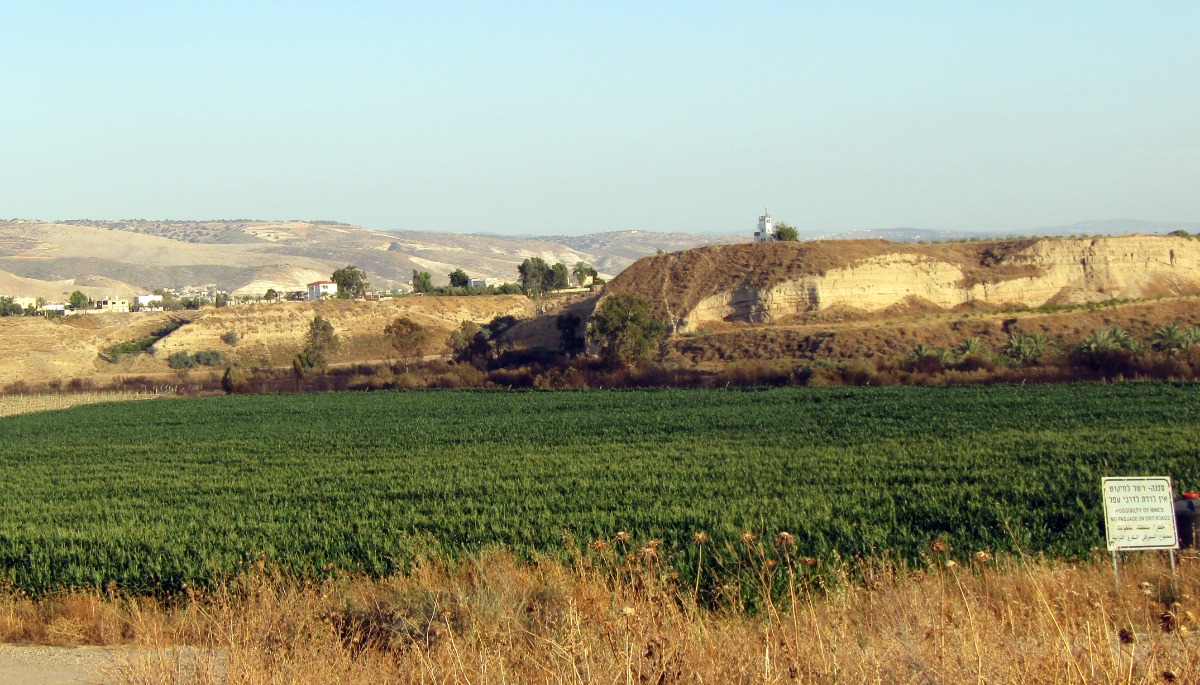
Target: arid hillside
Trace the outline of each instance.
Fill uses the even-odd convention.
[[[101,351],[115,344],[148,336],[170,324],[173,319],[186,320],[198,316],[196,312],[166,314],[162,313],[81,315],[53,319],[13,316],[0,318],[0,384],[57,382],[65,384],[76,378],[81,379],[121,372],[149,373],[165,369],[165,364],[156,364],[149,356],[127,360],[120,366],[105,363],[99,356]]]
[[[1039,306],[1049,303],[1069,305],[1117,299],[1133,299],[1200,292],[1200,242],[1183,236],[1123,236],[1077,239],[1059,238],[921,245],[891,243],[884,241],[826,241],[712,246],[640,259],[610,284],[609,293],[635,292],[650,301],[653,312],[676,332],[688,332],[707,322],[780,322],[797,315],[839,307],[871,313],[908,304],[945,309],[967,306]]]
[[[413,270],[429,271],[435,284],[447,284],[449,273],[460,267],[472,276],[516,280],[517,266],[529,256],[571,265],[583,260],[609,278],[642,256],[701,245],[731,242],[738,238],[630,231],[575,237],[511,237],[407,231],[388,232],[330,222],[192,221],[138,221],[74,221],[66,222],[0,221],[0,271],[28,280],[11,282],[0,294],[19,296],[29,294],[61,298],[62,290],[94,285],[117,289],[120,296],[163,287],[212,286],[238,294],[260,295],[270,288],[280,291],[302,290],[307,282],[329,277],[333,270],[352,263],[365,271],[371,285],[382,290],[408,286]]]
[[[40,280],[18,276],[4,271],[0,271],[0,294],[16,297],[44,298],[48,302],[58,302],[67,300],[72,292],[79,290],[93,300],[100,300],[113,294],[134,292],[137,288],[131,284],[104,277],[92,276],[75,277],[58,280]]]
[[[401,315],[417,321],[429,332],[422,354],[440,354],[447,334],[465,321],[484,323],[504,314],[526,319],[534,314],[533,302],[523,296],[455,297],[412,297],[380,302],[331,301],[318,303],[278,303],[204,310],[199,312],[84,315],[50,319],[38,317],[0,317],[0,387],[22,382],[34,386],[90,379],[103,386],[118,376],[152,376],[172,373],[166,359],[174,352],[222,351],[230,362],[252,367],[286,366],[302,347],[311,321],[318,314],[331,321],[341,343],[331,362],[389,359],[397,355],[383,337],[383,327]],[[147,353],[126,355],[113,363],[102,356],[111,346],[142,339],[179,323],[183,324],[151,346]],[[230,331],[237,333],[236,345],[222,341],[222,335]]]
[[[292,358],[302,347],[311,322],[317,314],[331,322],[340,341],[339,349],[331,361],[381,360],[398,356],[383,336],[384,327],[400,316],[414,320],[429,332],[425,346],[418,352],[422,355],[442,353],[447,335],[465,321],[485,323],[499,316],[530,317],[534,314],[533,302],[522,295],[468,297],[409,297],[381,302],[337,300],[314,303],[265,304],[209,310],[189,324],[171,333],[152,347],[155,358],[164,360],[172,353],[182,351],[222,350],[235,361],[248,366],[273,366],[290,364]],[[233,347],[222,341],[221,336],[229,331],[237,333],[239,340]]]
[[[380,302],[338,300],[316,303],[257,304],[174,314],[113,314],[49,320],[29,317],[0,318],[0,388],[22,381],[35,387],[89,378],[102,388],[131,377],[170,378],[169,356],[176,353],[222,352],[220,368],[203,367],[204,374],[231,364],[247,369],[289,369],[316,314],[330,320],[342,344],[329,361],[378,363],[398,357],[382,333],[397,316],[410,317],[426,330],[425,343],[406,358],[445,354],[447,335],[465,321],[483,324],[505,314],[521,321],[505,334],[506,345],[544,360],[560,354],[559,313],[578,316],[580,334],[598,301],[615,293],[636,292],[648,300],[655,316],[669,324],[673,334],[657,359],[671,368],[721,374],[729,365],[750,361],[775,364],[782,374],[813,364],[865,361],[887,369],[909,367],[915,349],[951,351],[970,338],[990,359],[1019,335],[1038,335],[1054,350],[1055,363],[1071,365],[1070,351],[1092,332],[1115,327],[1145,343],[1162,324],[1190,330],[1200,324],[1200,242],[1186,237],[1128,236],[1107,238],[1022,240],[923,245],[871,241],[824,241],[704,247],[644,258],[616,278],[603,293],[572,293],[532,300],[523,296],[406,297]],[[112,354],[113,347],[148,339],[153,343],[141,354]],[[139,240],[162,241],[169,238],[138,235]]]

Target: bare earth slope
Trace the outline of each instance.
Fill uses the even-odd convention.
[[[82,315],[52,319],[16,316],[0,318],[0,384],[6,385],[20,381],[30,382],[84,378],[117,371],[132,372],[147,372],[159,370],[159,365],[148,364],[146,360],[126,360],[118,367],[103,362],[99,356],[101,350],[118,343],[142,338],[163,327],[173,317],[192,317],[196,312],[172,314],[159,313]]]
[[[79,290],[94,300],[102,299],[111,294],[133,292],[135,287],[130,284],[102,277],[88,276],[58,280],[40,280],[18,276],[0,270],[0,293],[17,297],[42,297],[48,302],[65,301],[73,291]]]
[[[379,360],[395,357],[396,353],[383,336],[384,327],[400,316],[411,318],[430,332],[425,347],[419,354],[440,354],[448,334],[466,320],[484,324],[498,316],[509,315],[524,319],[533,315],[533,302],[522,295],[466,297],[407,297],[381,302],[333,300],[323,302],[265,304],[205,310],[202,316],[159,341],[152,349],[155,359],[164,360],[172,353],[182,351],[221,350],[245,365],[272,366],[290,364],[292,358],[303,346],[311,322],[317,314],[331,321],[341,345],[331,361]],[[236,332],[240,339],[236,346],[227,345],[220,338],[227,330]]]
[[[315,303],[277,303],[203,310],[199,312],[82,315],[51,319],[36,317],[0,317],[0,387],[22,381],[33,385],[85,377],[105,381],[117,376],[137,376],[169,373],[168,357],[175,352],[223,351],[232,362],[252,366],[286,366],[303,346],[310,323],[318,313],[330,321],[342,343],[332,361],[378,360],[396,356],[383,337],[383,327],[401,315],[411,318],[430,331],[423,354],[440,353],[449,332],[468,320],[483,324],[502,314],[525,318],[534,315],[534,304],[523,296],[480,296],[451,298],[411,297],[379,302],[337,300]],[[109,364],[99,354],[114,344],[137,340],[161,329],[173,319],[183,320],[185,324],[156,343],[147,354],[131,355]],[[239,334],[237,345],[226,344],[220,337],[229,330]]]
[[[1165,236],[1123,236],[1080,239],[1055,238],[930,245],[901,244],[875,240],[750,244],[707,247],[645,258],[634,264],[610,284],[610,293],[635,292],[647,298],[655,314],[669,323],[675,332],[685,332],[709,321],[772,322],[793,315],[839,306],[874,312],[914,301],[946,309],[969,304],[1038,306],[1048,303],[1076,304],[1117,298],[1128,299],[1200,292],[1200,240]]]

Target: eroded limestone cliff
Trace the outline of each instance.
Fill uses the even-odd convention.
[[[678,332],[686,332],[707,321],[771,322],[788,316],[840,306],[873,312],[916,300],[947,309],[970,303],[1035,306],[1051,303],[1073,304],[1117,298],[1132,299],[1200,292],[1200,241],[1184,237],[1136,235],[1077,239],[1066,238],[928,245],[899,244],[882,241],[828,241],[737,245],[701,248],[639,260],[611,283],[610,292],[636,292],[650,300],[652,309]]]

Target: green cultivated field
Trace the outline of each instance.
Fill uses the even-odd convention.
[[[1121,384],[1014,387],[512,392],[392,392],[229,397],[97,405],[0,419],[0,581],[30,591],[113,582],[132,590],[169,590],[219,579],[259,552],[291,572],[318,574],[330,564],[372,574],[389,574],[431,549],[452,555],[502,545],[521,553],[565,554],[564,534],[579,544],[626,529],[638,540],[661,538],[668,563],[694,574],[693,532],[706,531],[721,550],[746,529],[766,539],[785,529],[796,536],[795,554],[819,556],[893,549],[912,558],[934,537],[943,537],[958,553],[1019,547],[1061,555],[1084,554],[1103,543],[1100,531],[1101,475],[1171,475],[1179,488],[1200,488],[1200,385]]]

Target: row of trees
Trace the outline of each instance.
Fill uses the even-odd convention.
[[[413,270],[412,286],[415,293],[446,295],[521,294],[536,296],[548,291],[568,288],[572,277],[580,287],[598,277],[598,272],[588,264],[579,261],[569,273],[566,266],[560,263],[549,265],[541,258],[529,258],[519,267],[520,285],[506,283],[499,286],[471,286],[471,278],[463,269],[457,268],[449,274],[449,286],[445,288],[434,287],[430,272]],[[352,264],[333,271],[331,279],[337,286],[337,297],[343,299],[364,298],[370,286],[363,270]],[[197,310],[210,305],[222,308],[230,303],[230,296],[220,292],[212,299],[201,296],[185,296],[177,298],[170,291],[159,289],[153,292],[162,298],[161,308],[167,311]],[[23,308],[10,296],[2,296],[0,300],[0,316],[31,314],[37,310]],[[72,309],[81,310],[94,306],[93,300],[77,289],[69,295],[68,303]],[[248,297],[240,299],[247,301],[262,299],[275,302],[285,295],[270,287],[262,297]],[[38,306],[44,304],[44,298],[38,298]]]
[[[589,326],[585,329],[583,320],[579,314],[569,312],[559,315],[556,320],[561,342],[559,351],[566,356],[575,357],[585,352],[589,341],[595,345],[602,359],[611,366],[633,366],[650,359],[657,353],[666,337],[666,327],[652,316],[647,301],[633,294],[620,294],[605,299],[595,313]],[[470,322],[465,322],[449,336],[446,343],[455,359],[461,361],[489,363],[498,359],[502,350],[501,341],[503,336],[519,322],[514,316],[500,316],[483,326]]]
[[[499,286],[472,286],[470,276],[460,267],[448,274],[449,285],[444,287],[435,286],[429,271],[413,270],[411,284],[414,293],[440,295],[524,294],[535,297],[549,291],[569,288],[572,278],[579,287],[598,279],[598,272],[590,264],[580,261],[570,270],[561,263],[550,265],[539,257],[528,258],[518,267],[519,285],[506,283]],[[365,272],[351,264],[334,271],[330,278],[337,286],[337,297],[344,299],[362,298],[370,288]],[[283,295],[274,289],[268,289],[263,298],[273,302]]]
[[[456,296],[506,294],[521,294],[521,288],[515,284],[504,283],[498,286],[489,285],[485,286],[472,286],[470,276],[459,267],[448,275],[449,285],[444,287],[434,286],[429,272],[413,270],[412,286],[415,293],[448,296]]]
[[[34,308],[23,309],[21,305],[15,301],[15,298],[8,296],[0,296],[0,316],[6,317],[11,316],[32,315],[38,311]],[[38,305],[44,303],[43,298],[38,298]]]
[[[578,262],[572,270],[568,271],[567,267],[561,263],[549,264],[540,257],[526,258],[518,268],[519,280],[522,292],[531,297],[535,297],[550,291],[564,289],[570,287],[570,281],[573,277],[578,287],[595,280],[599,273],[592,267],[584,262]]]

